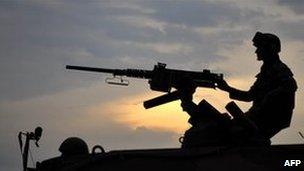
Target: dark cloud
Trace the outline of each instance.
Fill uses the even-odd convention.
[[[297,14],[304,14],[304,1],[300,0],[279,0],[277,1],[279,5],[287,6],[288,7],[292,10]]]
[[[89,65],[107,62],[104,66],[113,64],[118,61],[116,57],[121,57],[128,54],[129,49],[125,48],[119,51],[120,47],[107,36],[106,30],[110,30],[116,26],[106,19],[101,20],[105,14],[110,15],[115,15],[102,5],[98,11],[94,4],[88,4],[82,8],[76,5],[67,5],[62,3],[56,4],[43,4],[2,1],[0,6],[2,15],[0,32],[1,36],[0,45],[0,57],[1,62],[0,67],[2,84],[0,86],[3,91],[1,100],[28,98],[34,96],[51,93],[64,90],[75,87],[91,85],[97,78],[93,79],[88,77],[83,79],[80,77],[69,74],[64,69],[64,64],[82,64]],[[118,11],[123,15],[127,13],[120,9]],[[105,29],[105,34],[102,33]]]
[[[90,77],[79,77],[67,73],[64,69],[65,64],[95,65],[99,63],[103,66],[119,66],[123,57],[130,57],[129,64],[143,64],[143,61],[151,61],[142,67],[151,67],[157,61],[175,64],[194,60],[199,57],[204,56],[199,59],[209,63],[217,58],[213,53],[217,48],[216,44],[210,47],[205,46],[213,41],[200,38],[199,34],[190,30],[168,25],[164,29],[166,34],[152,28],[142,28],[129,24],[127,18],[125,22],[118,19],[123,16],[140,17],[162,21],[169,23],[186,24],[187,27],[207,25],[214,25],[218,18],[229,16],[228,13],[219,13],[208,8],[215,8],[215,5],[191,3],[187,3],[157,2],[150,4],[152,9],[157,10],[154,14],[144,12],[144,8],[140,9],[130,7],[108,2],[96,3],[84,3],[80,2],[74,3],[57,3],[33,1],[26,3],[15,1],[2,1],[0,6],[2,15],[0,32],[1,36],[0,44],[1,68],[0,78],[3,82],[0,88],[4,90],[0,100],[19,99],[62,91],[70,88],[90,85],[97,80]],[[165,54],[138,44],[156,44],[161,43],[168,44],[177,42],[195,48],[194,52],[187,54],[176,52],[172,54]],[[235,11],[231,6],[226,11]],[[203,18],[197,16],[201,11]],[[182,15],[178,10],[185,10]],[[180,14],[174,18],[175,13]],[[183,14],[189,15],[182,18]],[[196,9],[191,12],[191,8]]]
[[[279,31],[282,36],[284,39],[285,40],[292,40],[303,41],[304,43],[304,35],[302,30],[298,28],[304,28],[304,23],[302,22],[294,22],[286,21],[282,21],[277,23],[280,25],[280,29]]]
[[[204,26],[215,26],[222,22],[226,20],[237,20],[240,16],[240,10],[234,6],[227,3],[220,3],[216,4],[208,2],[200,1],[149,1],[151,2],[143,1],[149,6],[156,10],[153,16],[158,19],[158,20],[176,24],[183,25],[190,27],[197,26],[195,27]]]

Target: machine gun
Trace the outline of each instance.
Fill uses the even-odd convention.
[[[106,82],[110,84],[120,85],[127,86],[129,83],[129,81],[122,78],[123,76],[136,78],[147,79],[149,80],[150,88],[151,90],[163,92],[167,92],[167,94],[148,100],[143,102],[145,109],[154,107],[163,104],[176,100],[180,99],[179,91],[175,91],[171,92],[171,88],[178,88],[183,80],[186,78],[192,80],[195,87],[215,88],[218,81],[223,79],[223,74],[211,73],[210,70],[203,70],[203,72],[190,71],[170,69],[166,69],[166,64],[162,63],[157,63],[159,64],[155,65],[153,70],[129,69],[116,69],[96,68],[79,66],[75,66],[67,65],[66,69],[78,70],[94,72],[111,73],[113,76],[113,78],[106,78]],[[117,80],[119,81],[112,81]]]

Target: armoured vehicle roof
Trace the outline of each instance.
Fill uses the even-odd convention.
[[[98,170],[112,170],[110,171],[123,170],[127,171],[130,170],[134,171],[141,170],[149,171],[162,170],[170,170],[177,171],[181,170],[185,171],[194,170],[245,170],[257,170],[261,171],[266,170],[283,170],[287,167],[285,163],[286,160],[297,160],[304,161],[304,144],[299,144],[297,145],[274,145],[267,147],[230,147],[226,146],[220,147],[207,147],[184,149],[160,149],[138,150],[126,150],[112,151],[100,153],[94,153],[87,155],[80,155],[67,158],[63,157],[58,157],[43,161],[43,162],[37,165],[37,170],[47,171],[50,170],[89,170],[93,171]],[[304,169],[303,164],[293,168],[294,169]]]

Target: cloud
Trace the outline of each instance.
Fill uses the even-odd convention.
[[[229,47],[225,47],[219,48],[217,54],[226,58],[214,64],[213,68],[219,70],[223,70],[227,75],[228,73],[228,79],[233,73],[234,77],[236,77],[240,78],[245,77],[250,77],[248,76],[254,77],[255,73],[257,73],[259,69],[259,65],[261,65],[256,60],[255,52],[254,54],[255,49],[252,45],[252,44],[251,40],[247,40],[243,42],[241,46],[235,45],[233,45]],[[238,64],[242,63],[242,65],[241,66]]]
[[[154,1],[150,2],[143,2],[150,7],[156,11],[151,15],[161,21],[175,24],[184,25],[188,27],[209,26],[216,25],[222,21],[226,20],[230,20],[237,19],[238,14],[240,10],[227,3],[212,3],[201,1],[189,1],[191,2],[179,1],[176,2],[172,1]]]
[[[128,68],[153,69],[153,65],[159,62],[167,63],[169,68],[195,70],[210,69],[215,72],[223,73],[230,84],[245,90],[249,88],[260,66],[255,60],[254,49],[251,45],[252,36],[258,31],[275,33],[282,39],[282,58],[293,71],[298,82],[297,103],[292,123],[292,128],[282,132],[273,139],[274,143],[299,142],[294,131],[303,130],[303,108],[300,103],[304,100],[302,88],[304,84],[302,77],[303,69],[303,19],[301,1],[241,1],[237,0],[205,1],[96,1],[39,1],[33,0],[25,2],[13,1],[0,1],[0,78],[1,82],[0,113],[1,146],[8,147],[1,150],[0,163],[2,170],[13,170],[20,160],[18,148],[15,137],[17,132],[24,129],[31,129],[38,124],[46,128],[40,150],[35,152],[40,159],[58,155],[58,145],[69,136],[82,136],[91,146],[99,143],[108,149],[131,148],[178,147],[177,138],[183,130],[187,128],[187,115],[180,111],[179,101],[151,110],[144,110],[141,105],[141,101],[157,95],[149,91],[147,80],[130,79],[130,87],[118,87],[106,85],[103,80],[110,75],[64,70],[65,64],[122,69]],[[198,103],[203,97],[222,111],[225,111],[224,106],[229,100],[227,93],[213,90],[198,89],[194,99]],[[251,105],[247,103],[238,103],[244,111]],[[287,138],[284,133],[291,134]]]
[[[289,20],[278,22],[278,26],[279,24],[281,29],[278,31],[282,36],[283,40],[288,41],[300,41],[304,42],[304,37],[300,29],[298,29],[304,27],[303,21],[304,23],[304,18],[296,22]]]
[[[103,66],[149,67],[158,61],[174,64],[187,62],[188,68],[193,65],[198,67],[196,59],[204,53],[202,60],[206,63],[214,60],[216,57],[211,58],[213,49],[205,46],[210,42],[203,39],[195,32],[188,31],[184,28],[166,20],[162,21],[154,15],[156,9],[149,7],[144,7],[134,4],[109,2],[99,3],[73,4],[62,2],[52,3],[48,1],[44,3],[36,1],[25,3],[11,1],[1,6],[2,26],[0,32],[2,38],[0,42],[1,70],[0,78],[4,82],[0,87],[4,92],[1,97],[2,100],[12,100],[53,93],[71,88],[88,86],[98,79],[73,76],[64,70],[64,64],[73,64],[94,65],[99,64]],[[123,65],[125,57],[131,57],[126,66]]]
[[[68,5],[64,3],[37,3],[34,1],[28,4],[13,2],[8,2],[1,6],[3,17],[1,21],[3,25],[0,29],[1,38],[0,43],[0,64],[1,72],[0,77],[3,82],[0,87],[4,91],[0,100],[13,100],[52,93],[77,87],[84,87],[91,84],[98,79],[92,79],[92,77],[82,77],[70,75],[64,68],[66,64],[99,65],[105,67],[123,65],[122,57],[131,56],[130,64],[137,62],[141,64],[147,54],[145,49],[136,47],[136,45],[127,45],[111,37],[110,31],[114,28],[123,28],[124,31],[128,29],[123,23],[118,23],[113,20],[108,19],[109,16],[122,15],[126,14],[129,10],[132,15],[138,11],[126,5],[117,7],[112,4],[112,11],[103,6],[111,6],[111,4],[104,3],[98,8],[94,6],[96,4],[88,4],[81,8],[76,5]],[[126,32],[125,36],[131,32]],[[151,51],[149,56],[153,56]],[[155,63],[152,60],[150,64]],[[137,12],[142,14],[142,11]],[[118,14],[111,14],[113,12]]]
[[[288,7],[292,10],[297,14],[304,14],[304,2],[300,0],[293,0],[289,1],[283,0],[278,0],[278,4],[283,6],[287,6]]]
[[[193,51],[192,47],[185,45],[177,43],[151,43],[141,44],[139,43],[135,46],[141,47],[146,49],[150,49],[155,51],[161,54],[175,54],[173,55],[182,54],[187,55]]]

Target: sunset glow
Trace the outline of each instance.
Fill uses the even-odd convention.
[[[149,109],[144,109],[142,102],[147,99],[152,98],[145,95],[140,95],[134,96],[127,97],[117,100],[94,106],[88,110],[89,115],[94,114],[92,119],[94,120],[99,118],[98,114],[106,113],[112,115],[108,117],[119,123],[124,124],[134,129],[138,127],[146,127],[150,129],[169,131],[173,131],[177,133],[183,133],[190,125],[186,123],[189,118],[188,114],[182,111],[179,100],[162,105]],[[198,104],[202,99],[206,100],[211,104],[215,106],[220,112],[225,112],[225,106],[229,101],[228,94],[219,90],[208,89],[204,88],[198,88],[194,96],[194,102]],[[155,96],[160,93],[151,93]],[[232,81],[237,85],[237,81]],[[247,104],[242,104],[245,106]]]

